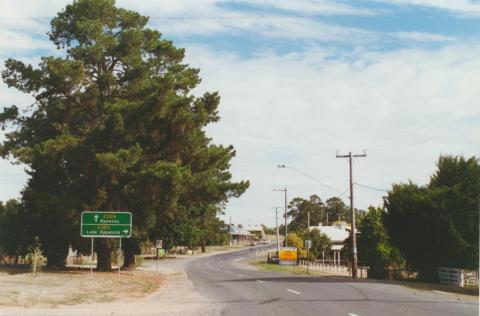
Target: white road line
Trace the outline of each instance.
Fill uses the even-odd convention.
[[[241,277],[245,276],[242,274],[237,274],[237,276]]]
[[[359,316],[356,314],[352,313],[348,313],[348,316]]]
[[[260,283],[264,283],[264,281],[260,280],[255,280]]]
[[[295,294],[300,295],[301,293],[297,291],[289,289],[287,289],[285,290]]]
[[[225,272],[229,274],[232,273],[230,271],[226,270]]]

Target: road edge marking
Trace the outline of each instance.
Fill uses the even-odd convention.
[[[301,295],[301,292],[296,291],[291,289],[286,289],[286,291],[299,295]]]

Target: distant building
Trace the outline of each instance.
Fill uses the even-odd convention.
[[[234,243],[238,243],[249,242],[253,240],[255,235],[251,234],[245,227],[244,229],[242,225],[231,225],[229,230],[228,231],[231,237],[231,242]],[[227,228],[228,230],[228,225]]]
[[[253,225],[249,224],[247,227],[247,230],[254,236],[255,240],[262,240],[266,239],[266,236],[262,225]]]
[[[334,265],[339,265],[341,261],[341,257],[340,252],[344,246],[344,241],[349,237],[350,233],[350,225],[344,222],[337,222],[331,226],[324,226],[320,223],[319,226],[310,226],[309,229],[310,230],[318,229],[322,233],[326,235],[332,241],[333,261]]]

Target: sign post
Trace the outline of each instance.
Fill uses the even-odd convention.
[[[93,279],[93,253],[94,239],[92,236],[91,241],[91,249],[90,266],[90,278]]]
[[[158,274],[159,257],[159,251],[162,247],[163,245],[163,240],[156,240],[155,248],[156,252],[156,271]]]
[[[119,246],[118,257],[117,261],[118,267],[118,277],[120,280],[120,271],[121,267],[120,263],[121,253],[122,246],[121,248],[121,240],[122,240],[120,236],[119,241]]]
[[[307,250],[307,274],[309,274],[309,266],[310,264],[309,251],[311,247],[312,241],[310,240],[305,240],[305,247]]]
[[[132,225],[132,212],[82,212],[81,217],[81,237],[91,237],[91,258],[90,263],[91,277],[93,280],[93,250],[94,238],[119,238],[118,268],[119,276],[120,278],[120,267],[121,245],[121,239],[131,237]]]

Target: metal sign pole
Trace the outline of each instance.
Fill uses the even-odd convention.
[[[118,262],[118,277],[120,280],[120,266],[121,268],[120,264],[121,248],[121,238],[119,238],[119,247],[118,260],[117,258]]]
[[[93,279],[93,251],[94,243],[94,239],[92,236],[91,241],[91,250],[90,267],[90,278]]]
[[[309,258],[309,247],[307,247],[307,274],[309,274],[310,256]]]
[[[157,258],[156,262],[157,260],[156,265],[156,273],[158,273],[159,259],[159,250],[160,249],[156,248],[156,260]]]

